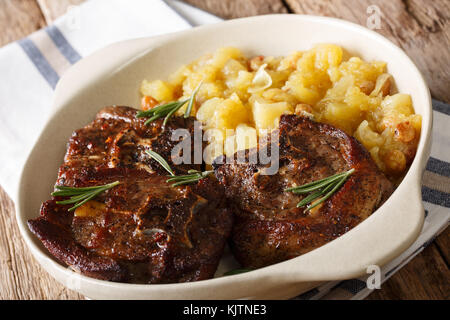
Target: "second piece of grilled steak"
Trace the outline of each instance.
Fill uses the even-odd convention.
[[[216,176],[225,188],[226,195],[235,215],[231,246],[236,258],[244,267],[257,268],[265,266],[298,256],[314,249],[340,236],[364,220],[385,201],[392,191],[393,187],[389,180],[380,172],[362,145],[356,140],[335,127],[294,115],[283,115],[280,120],[279,129],[279,171],[274,175],[264,175],[260,173],[269,165],[240,163],[235,159],[227,164],[225,158],[217,159],[214,167]],[[356,170],[335,194],[321,205],[308,212],[305,207],[297,208],[296,204],[306,196],[284,191],[288,188],[298,186],[352,169]],[[244,158],[248,160],[258,149],[245,150]]]
[[[168,161],[175,172],[181,174],[192,168],[201,169],[200,165],[174,165],[169,155],[176,143],[170,139],[172,132],[178,128],[194,129],[192,119],[172,118],[162,131],[162,120],[155,121],[148,126],[144,126],[145,119],[136,119],[136,110],[125,107],[109,107],[100,111],[92,123],[74,133],[69,143],[64,163],[60,168],[57,184],[75,188],[103,185],[116,181],[121,183],[98,196],[72,212],[68,210],[72,205],[60,205],[56,203],[61,197],[47,201],[41,206],[41,216],[28,222],[29,228],[56,258],[73,269],[94,278],[115,281],[139,283],[167,283],[193,281],[211,278],[215,272],[232,226],[232,215],[225,205],[222,188],[215,179],[203,179],[192,185],[173,187],[167,182],[167,172],[144,151],[151,150],[159,153]]]

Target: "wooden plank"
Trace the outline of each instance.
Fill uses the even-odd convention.
[[[390,1],[382,0],[285,0],[292,12],[337,17],[366,26],[370,14],[366,14],[368,7],[375,5],[381,10],[381,29],[375,30],[385,36],[402,48],[414,61],[425,77],[434,97],[446,102],[450,102],[450,92],[449,88],[450,78],[450,49],[450,1],[445,0],[427,1],[425,5],[422,0],[394,0]]]
[[[86,0],[37,0],[37,2],[40,6],[44,16],[47,24],[51,24],[54,20],[68,11],[71,6],[78,5]]]
[[[8,43],[19,39],[45,26],[45,21],[37,4],[34,0],[0,0],[0,47]]]
[[[286,13],[288,12],[282,0],[248,0],[244,1],[240,0],[185,0],[184,2],[188,3],[225,19],[229,19],[266,14],[273,13]]]
[[[447,267],[449,266],[450,256],[450,228],[447,228],[440,236],[439,235],[435,241],[435,242],[439,251],[447,265]]]
[[[450,272],[445,262],[438,251],[437,246],[433,243],[426,248],[423,252],[411,261],[382,285],[381,290],[376,290],[367,298],[371,300],[384,300],[388,299],[393,300],[415,300],[424,299],[441,300],[450,298],[450,288],[448,279],[450,279]]]

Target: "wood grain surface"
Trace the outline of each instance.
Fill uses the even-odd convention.
[[[378,31],[404,49],[415,62],[426,78],[434,98],[450,102],[450,1],[442,0],[303,0],[185,0],[189,3],[224,18],[231,18],[272,13],[299,13],[332,16],[366,25],[368,17],[367,8],[371,5],[377,5],[382,12],[381,27]],[[32,257],[20,235],[15,218],[14,204],[0,186],[0,299],[85,299],[82,296],[62,286],[46,273]],[[447,229],[420,254],[387,281],[380,290],[375,290],[367,299],[450,299],[449,279],[450,231]],[[84,0],[0,0],[0,46],[21,38],[45,26],[67,11],[70,6],[79,4]]]
[[[32,32],[45,26],[46,24],[39,6],[35,1],[31,0],[27,1],[7,0],[0,0],[0,47],[10,42],[18,39]]]
[[[63,0],[65,1],[57,0],[36,0],[40,7],[45,18],[47,24],[51,24],[54,20],[69,10],[71,6],[75,6],[80,4],[86,0]]]
[[[228,19],[274,13],[289,13],[287,8],[282,0],[247,0],[243,1],[237,0],[187,0],[185,2],[198,7],[222,18]]]

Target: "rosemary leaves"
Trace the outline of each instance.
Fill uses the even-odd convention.
[[[307,210],[310,210],[315,207],[324,202],[328,199],[344,184],[347,179],[355,170],[353,168],[348,171],[330,176],[326,178],[302,185],[303,186],[294,187],[285,189],[285,191],[290,192],[297,194],[309,194],[297,204],[297,207],[307,206]]]
[[[176,176],[168,163],[162,156],[155,152],[147,149],[146,153],[152,158],[160,164],[172,177],[167,180],[167,182],[174,182],[171,187],[177,187],[177,186],[189,184],[197,182],[202,179],[208,177],[214,171],[206,171],[202,172],[197,170],[189,170],[188,175]]]
[[[164,117],[165,118],[163,124],[165,125],[170,117],[184,105],[188,100],[184,100],[180,101],[172,102],[162,105],[158,106],[149,110],[143,111],[139,111],[136,116],[137,118],[148,117],[150,119],[146,120],[145,125],[147,125],[151,122],[153,121]]]
[[[188,105],[184,114],[184,117],[187,118],[190,116],[196,95],[202,84],[201,82],[194,91],[190,98],[185,100],[175,101],[162,105],[153,108],[145,111],[139,111],[136,115],[137,119],[138,118],[148,117],[149,119],[145,121],[145,125],[147,125],[153,121],[158,120],[156,119],[164,118],[163,125],[165,126],[170,117],[174,114],[182,107],[188,102]]]
[[[195,97],[197,94],[203,82],[203,80],[202,80],[194,91],[191,97],[190,97],[188,105],[184,115],[184,118],[188,118],[190,116],[194,102]]]
[[[85,187],[77,188],[73,187],[61,186],[56,186],[57,191],[53,192],[51,196],[69,196],[71,199],[55,202],[58,204],[76,204],[68,210],[71,211],[81,206],[98,195],[120,184],[119,180],[109,184],[99,186]]]
[[[202,172],[197,170],[188,170],[188,175],[176,176],[167,180],[167,182],[176,182],[172,184],[172,187],[189,184],[197,182],[202,179],[207,177],[215,171],[206,171]]]
[[[171,176],[175,176],[174,172],[173,171],[168,163],[162,156],[155,152],[151,150],[146,150],[146,153],[152,158],[160,164]]]

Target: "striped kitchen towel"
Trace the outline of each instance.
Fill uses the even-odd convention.
[[[62,74],[74,63],[94,51],[111,43],[126,39],[150,36],[183,30],[196,25],[219,22],[220,19],[207,13],[174,0],[90,0],[77,7],[73,7],[67,14],[57,20],[54,24],[19,41],[8,45],[0,49],[0,147],[1,153],[0,184],[15,200],[19,174],[27,156],[49,116],[53,91]],[[448,224],[450,213],[450,132],[446,126],[450,120],[450,106],[438,101],[433,101],[434,119],[432,155],[428,163],[424,178],[422,193],[426,212],[425,222],[421,235],[413,245],[400,256],[381,269],[382,281],[386,280],[426,247]],[[362,299],[372,291],[366,287],[366,277],[338,282],[328,282],[296,298],[297,299]]]

